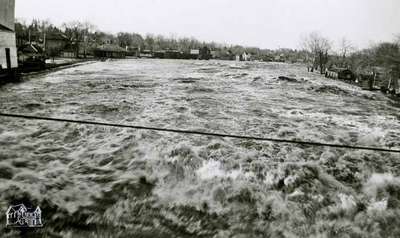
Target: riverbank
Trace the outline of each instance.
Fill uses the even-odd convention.
[[[340,81],[346,83],[350,85],[356,86],[365,91],[376,92],[380,91],[379,92],[384,95],[388,98],[396,102],[395,105],[398,105],[395,107],[400,107],[400,95],[398,94],[397,94],[386,92],[380,89],[367,89],[364,87],[362,82],[357,82],[352,80],[348,80],[335,78],[330,78],[325,76],[325,78],[330,79],[336,81]],[[308,72],[314,75],[318,75],[323,76],[317,72]]]
[[[37,70],[21,73],[21,76],[39,75],[46,72],[50,72],[55,70],[59,70],[80,66],[86,64],[88,64],[98,62],[98,60],[92,59],[58,59],[54,60],[46,61],[46,67],[43,69]]]
[[[23,77],[34,75],[38,75],[56,70],[60,70],[79,66],[86,64],[97,62],[97,60],[93,59],[73,59],[59,58],[55,59],[47,60],[44,68],[42,67],[41,67],[19,68],[14,77],[10,78],[5,77],[1,78],[0,79],[0,86],[4,85],[4,84],[23,81]]]

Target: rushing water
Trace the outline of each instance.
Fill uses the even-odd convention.
[[[222,138],[61,123],[0,118],[0,212],[4,215],[10,203],[27,202],[41,207],[45,226],[29,235],[55,237],[325,237],[400,237],[400,154],[326,148]],[[119,60],[89,64],[29,77],[22,83],[0,87],[0,108],[2,112],[190,130],[346,144],[400,149],[400,107],[379,93],[364,91],[354,86],[307,73],[304,67],[295,65],[214,61]],[[18,231],[5,228],[5,216],[1,219],[0,230],[4,237],[13,237]],[[289,76],[297,80],[281,80],[278,76]]]

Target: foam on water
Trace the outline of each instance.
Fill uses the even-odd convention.
[[[0,118],[0,213],[4,214],[10,203],[28,201],[41,207],[46,225],[40,232],[65,237],[363,237],[397,237],[400,231],[400,160],[397,154],[335,149],[157,132]],[[0,87],[0,110],[6,112],[108,122],[279,138],[312,140],[322,142],[400,148],[399,108],[394,107],[390,100],[377,93],[363,91],[354,86],[309,74],[299,65],[210,61],[147,60],[120,60],[91,64],[35,76],[21,84]],[[11,237],[17,233],[6,229],[1,223],[0,228],[5,236]],[[289,77],[296,80],[279,80],[279,76]]]

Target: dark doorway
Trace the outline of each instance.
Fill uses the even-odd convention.
[[[10,70],[11,70],[11,61],[10,48],[7,48],[5,49],[6,53],[6,57],[7,69]]]

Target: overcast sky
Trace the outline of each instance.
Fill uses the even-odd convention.
[[[90,21],[101,30],[112,33],[121,31],[136,32],[142,34],[151,33],[164,35],[192,36],[202,40],[274,49],[279,47],[298,48],[300,37],[307,32],[318,31],[336,43],[343,37],[349,38],[358,48],[367,47],[370,43],[393,40],[395,34],[400,33],[400,0],[108,0],[16,0],[16,17],[28,20],[33,18],[48,19],[57,25],[70,20]]]

